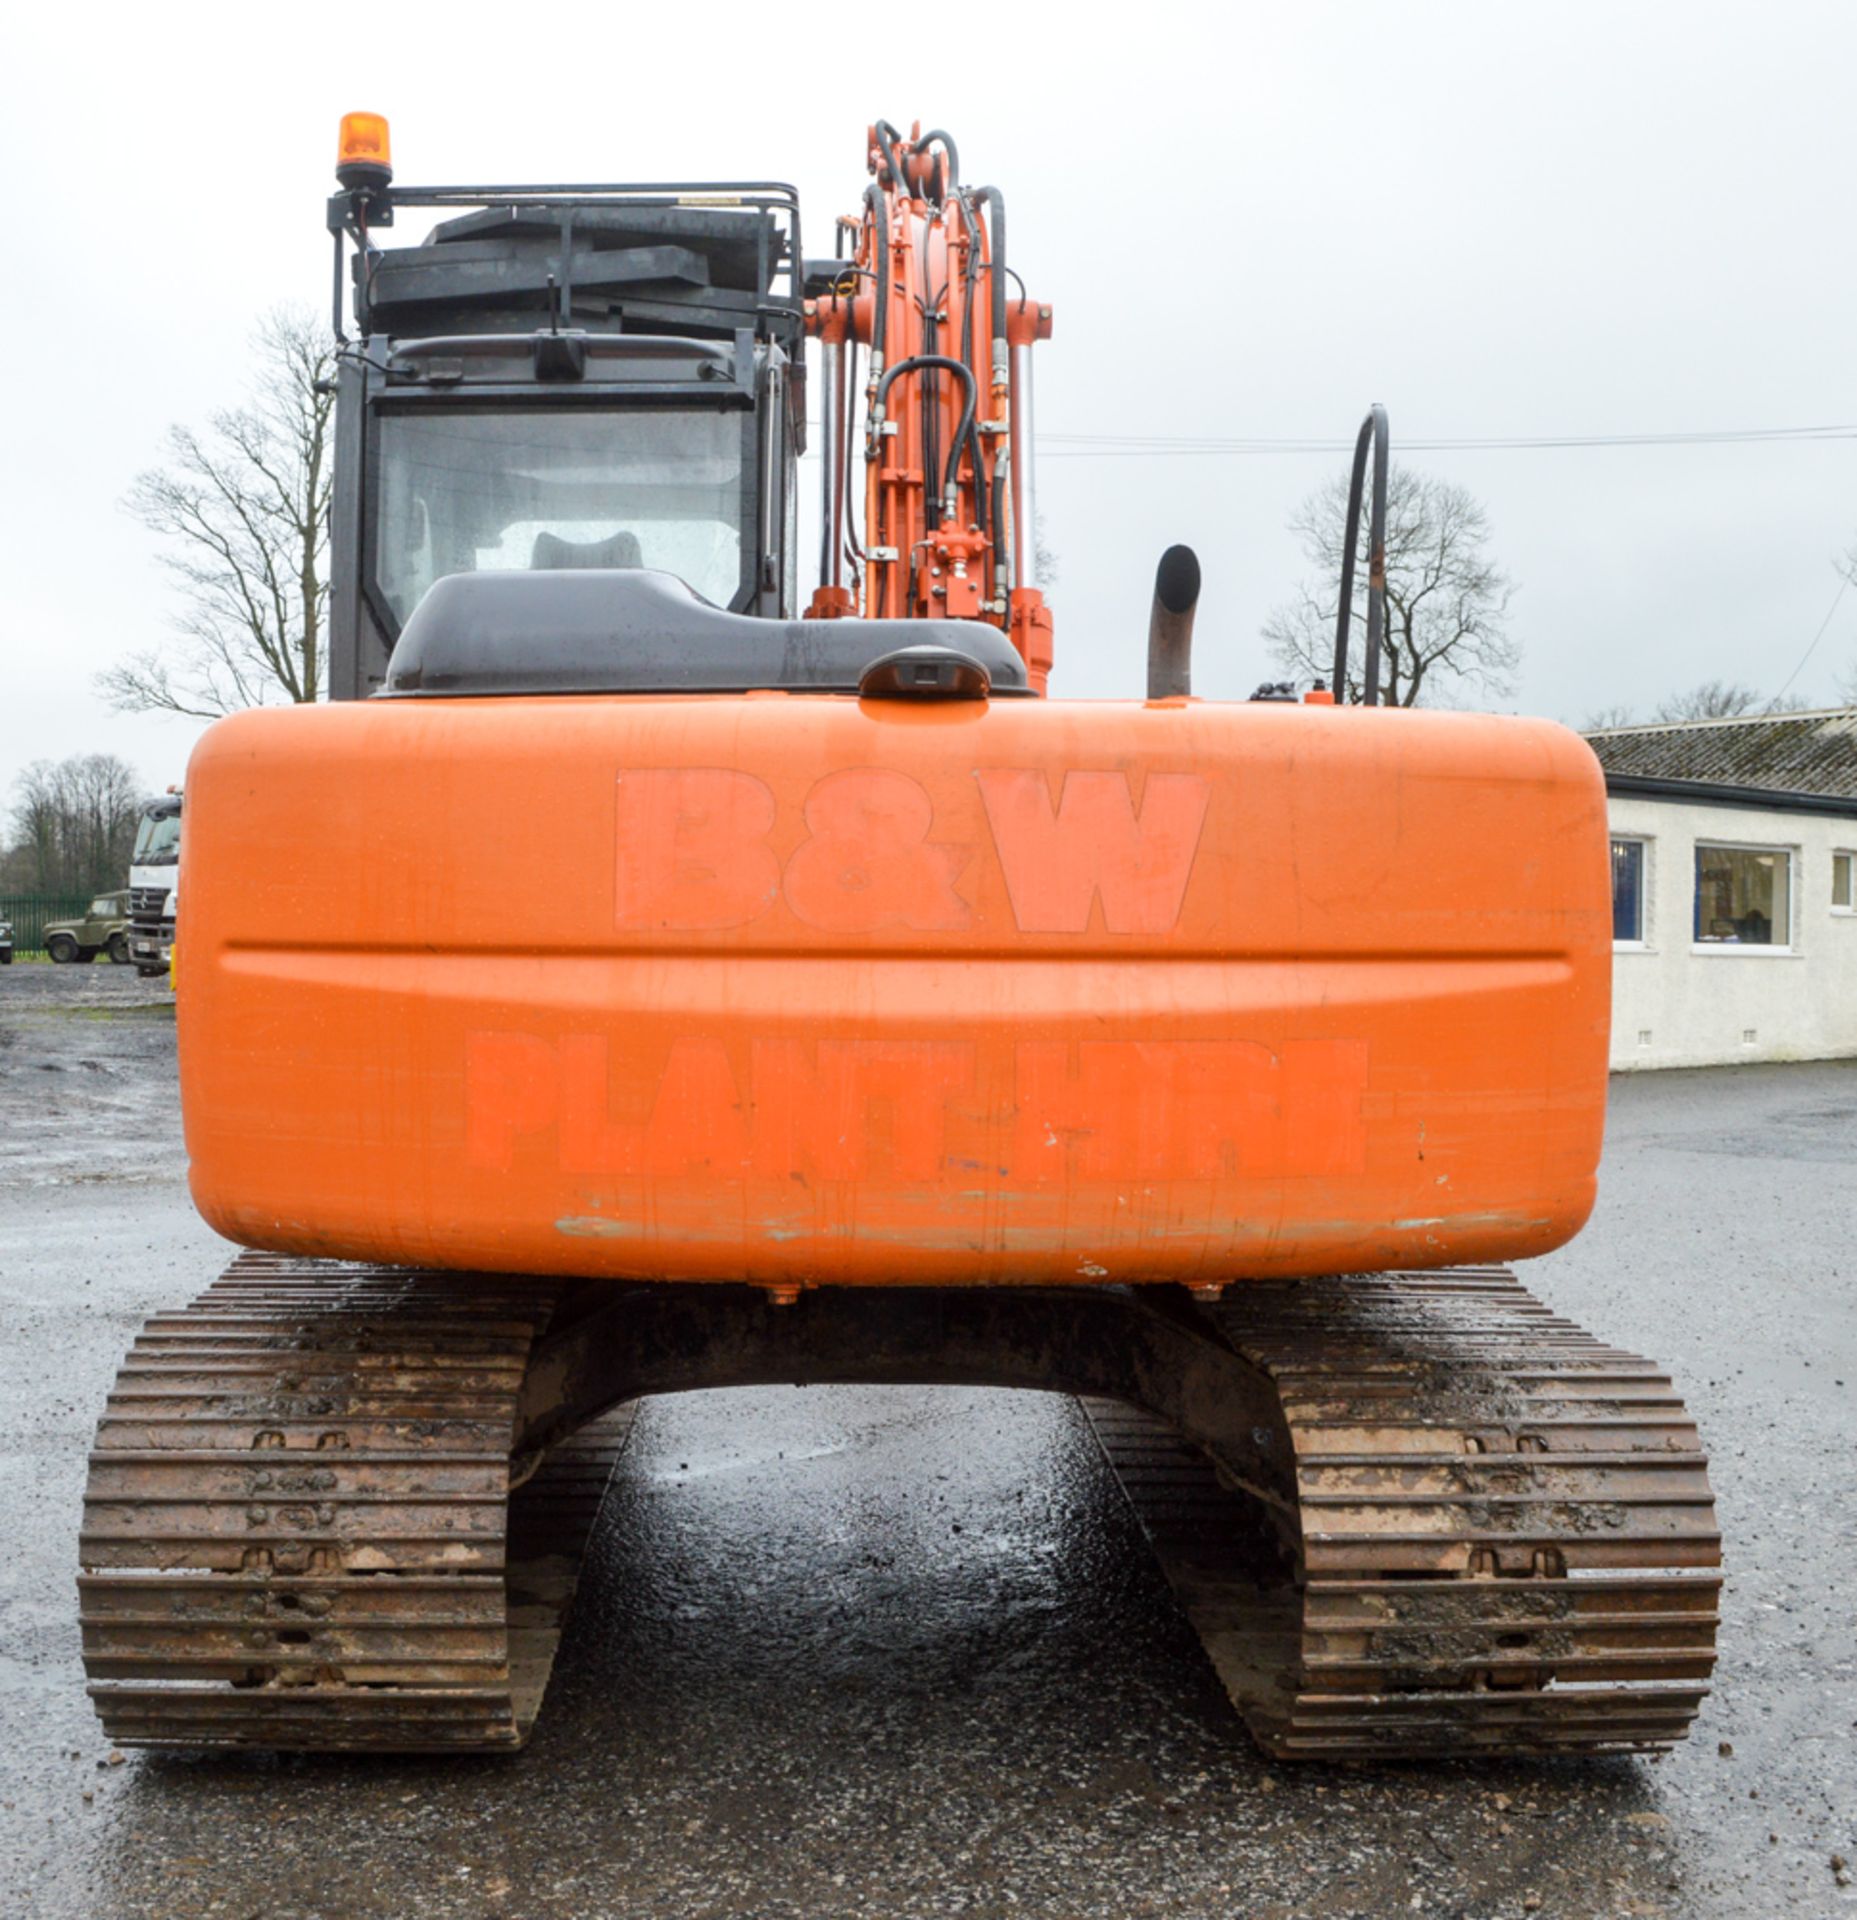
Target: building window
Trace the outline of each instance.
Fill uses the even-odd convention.
[[[1697,845],[1695,852],[1695,939],[1699,944],[1750,947],[1786,947],[1791,945],[1792,856],[1787,849]]]
[[[1613,935],[1615,943],[1639,945],[1645,940],[1645,843],[1639,840],[1614,838],[1611,842],[1612,879]]]
[[[1857,912],[1857,851],[1835,851],[1832,856],[1832,881],[1831,906],[1835,912]]]

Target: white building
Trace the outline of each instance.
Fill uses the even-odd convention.
[[[1606,771],[1612,837],[1615,953],[1612,1064],[1621,1069],[1857,1055],[1857,707],[1828,711],[1608,729],[1586,735]]]

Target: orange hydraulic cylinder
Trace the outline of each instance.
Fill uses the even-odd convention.
[[[212,727],[188,770],[188,922],[177,1007],[192,1192],[210,1225],[253,1247],[465,1268],[776,1285],[1185,1283],[1509,1258],[1545,1252],[1575,1233],[1591,1205],[1605,1099],[1611,937],[1603,785],[1589,749],[1548,722],[1284,704],[918,703],[773,695],[401,700],[249,712]]]

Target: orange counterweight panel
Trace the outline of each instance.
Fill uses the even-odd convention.
[[[899,701],[773,695],[392,701],[248,712],[212,727],[188,770],[187,931],[179,953],[182,1086],[194,1198],[212,1226],[256,1248],[477,1269],[805,1285],[1210,1281],[1529,1257],[1565,1242],[1590,1211],[1605,1103],[1611,936],[1603,784],[1589,749],[1551,723],[1470,715],[1267,704]]]

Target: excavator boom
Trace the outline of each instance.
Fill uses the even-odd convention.
[[[1044,692],[1052,663],[1051,618],[1036,583],[1035,506],[1031,500],[1032,345],[1052,334],[1052,308],[1032,301],[1006,261],[1006,205],[1000,189],[963,184],[955,142],[943,131],[902,133],[881,119],[868,131],[870,183],[858,217],[838,229],[854,243],[845,264],[831,268],[808,312],[808,330],[822,342],[824,405],[821,581],[810,610],[827,618],[859,606],[869,617],[987,620],[1010,635],[1036,691]],[[863,430],[847,401],[857,390],[859,349],[866,355]],[[854,489],[862,494],[861,527],[851,505]]]

